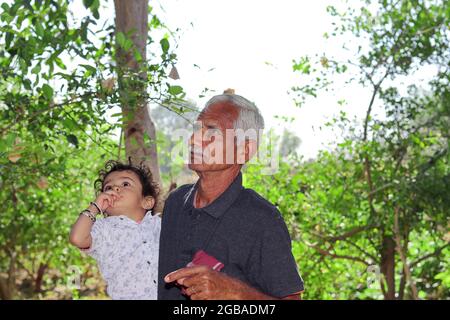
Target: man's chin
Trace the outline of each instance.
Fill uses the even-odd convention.
[[[218,171],[225,170],[234,165],[230,164],[203,164],[205,163],[199,164],[193,163],[189,163],[188,166],[189,169],[193,171],[199,172],[214,171]]]
[[[188,168],[194,171],[206,171],[211,170],[212,165],[201,163],[189,163],[188,166]]]

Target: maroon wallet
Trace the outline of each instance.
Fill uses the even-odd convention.
[[[204,251],[200,250],[195,253],[195,254],[192,261],[187,264],[187,268],[188,267],[203,265],[211,267],[213,270],[217,271],[221,271],[221,270],[224,266],[225,265],[214,257],[208,254]],[[185,294],[185,289],[183,286],[181,289],[182,294]]]
[[[195,254],[192,261],[187,265],[188,267],[193,266],[203,265],[211,267],[213,270],[220,271],[224,266],[224,264],[216,259],[216,258],[208,254],[204,251],[200,250],[195,253]]]

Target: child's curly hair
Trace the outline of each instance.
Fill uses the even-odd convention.
[[[159,191],[158,185],[153,182],[152,174],[149,168],[142,163],[142,162],[138,165],[133,164],[130,156],[128,165],[119,161],[112,160],[106,161],[105,168],[99,171],[99,177],[94,183],[94,187],[96,191],[96,194],[103,192],[104,184],[103,184],[107,176],[111,173],[117,171],[131,171],[135,173],[139,178],[140,182],[142,186],[142,194],[144,197],[149,196],[153,197],[156,203]]]

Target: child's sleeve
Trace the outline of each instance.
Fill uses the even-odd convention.
[[[97,220],[93,225],[91,231],[91,236],[92,240],[90,248],[84,248],[80,250],[97,260],[101,260],[105,252],[106,246],[106,237],[107,231],[106,233],[107,224],[105,224],[103,220]]]

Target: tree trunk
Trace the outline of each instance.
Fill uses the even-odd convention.
[[[383,238],[381,257],[381,271],[385,277],[387,286],[387,290],[385,294],[385,299],[390,300],[395,300],[395,252],[396,244],[392,236],[386,236],[386,234]]]
[[[42,283],[43,277],[48,266],[48,265],[44,263],[40,263],[35,280],[35,292],[39,293],[40,291],[41,293]]]
[[[16,253],[10,250],[9,249],[8,254],[10,258],[9,266],[7,276],[5,277],[1,275],[0,276],[0,299],[5,300],[10,300],[14,298],[16,286],[15,279],[16,281]]]
[[[396,248],[400,256],[403,266],[403,274],[405,279],[410,285],[411,289],[411,293],[412,299],[417,300],[418,298],[417,289],[415,284],[412,278],[410,269],[406,256],[408,239],[405,239],[404,247],[402,247],[401,236],[399,228],[399,211],[398,207],[395,207],[394,226],[395,233],[396,237],[395,239],[396,243]]]
[[[4,278],[1,274],[0,277],[0,300],[7,300],[11,299],[8,290],[7,282],[7,278]]]
[[[116,16],[115,23],[117,33],[121,32],[132,40],[134,46],[126,51],[117,44],[116,56],[118,72],[118,81],[121,99],[121,106],[124,119],[124,128],[125,148],[127,160],[130,156],[132,161],[139,163],[143,161],[150,169],[152,173],[154,181],[162,188],[162,183],[160,175],[157,153],[156,136],[156,132],[155,127],[150,115],[146,99],[146,82],[147,74],[143,68],[146,58],[146,46],[148,34],[148,0],[114,0]],[[161,199],[154,208],[154,212],[159,212],[162,208],[162,204]],[[134,50],[137,50],[142,58],[140,61],[135,58]],[[145,135],[147,135],[150,141],[150,145],[145,145]]]

